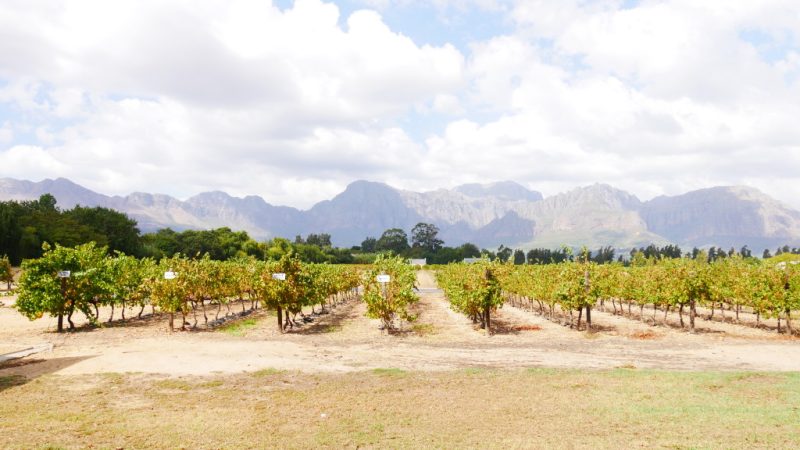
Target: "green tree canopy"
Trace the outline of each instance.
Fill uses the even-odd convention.
[[[442,248],[444,242],[438,238],[439,229],[435,224],[419,223],[412,229],[412,248],[420,248],[428,252],[435,252]]]
[[[142,248],[136,221],[124,214],[108,208],[98,207],[93,208],[77,206],[71,210],[64,212],[67,216],[105,236],[110,251],[119,251],[129,255],[140,256]]]
[[[391,251],[397,255],[401,254],[410,248],[408,242],[408,236],[404,230],[397,228],[386,229],[377,241],[376,246],[376,251]]]

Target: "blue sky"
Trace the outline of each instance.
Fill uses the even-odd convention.
[[[112,2],[67,0],[62,2],[11,2],[0,14],[0,176],[36,180],[63,176],[102,193],[161,192],[183,198],[206,190],[224,190],[235,195],[259,194],[272,203],[304,207],[336,194],[355,179],[370,179],[417,191],[510,179],[550,195],[595,182],[608,183],[645,198],[717,185],[750,185],[800,209],[800,132],[795,122],[800,113],[800,19],[793,1],[747,2],[714,1],[532,0],[277,0]]]

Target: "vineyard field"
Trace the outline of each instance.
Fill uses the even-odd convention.
[[[3,297],[0,309],[0,353],[50,342],[54,350],[0,364],[0,417],[13,416],[0,447],[23,448],[20,438],[39,447],[173,447],[183,445],[199,448],[262,447],[471,447],[502,448],[527,446],[615,448],[632,443],[644,447],[775,448],[797,441],[800,339],[777,331],[777,317],[763,316],[757,328],[749,311],[740,313],[740,323],[707,318],[711,309],[698,304],[695,333],[679,326],[676,313],[669,313],[669,326],[662,325],[663,311],[656,310],[656,324],[650,323],[652,304],[643,306],[644,317],[615,314],[610,304],[593,303],[591,332],[569,326],[568,310],[556,303],[553,316],[541,314],[537,303],[516,298],[505,288],[510,273],[493,267],[498,286],[480,291],[491,296],[491,335],[448,299],[440,271],[416,271],[413,290],[402,295],[405,312],[392,318],[393,333],[382,331],[386,322],[381,314],[369,314],[363,286],[331,303],[301,302],[296,326],[278,329],[275,308],[232,297],[222,304],[222,313],[247,311],[217,326],[204,327],[201,311],[195,328],[190,300],[184,326],[169,327],[170,313],[147,306],[141,319],[138,305],[127,305],[125,321],[117,304],[113,321],[107,324],[112,304],[73,313],[76,331],[56,332],[58,318],[47,315],[31,321],[14,309],[15,296]],[[577,420],[588,425],[586,433],[565,433],[562,424]],[[498,435],[489,442],[473,425],[479,418]],[[218,308],[208,299],[205,306],[209,316]],[[363,277],[374,279],[375,274],[357,266]],[[65,432],[53,436],[44,429],[59,429]],[[50,411],[43,417],[32,404]],[[398,270],[389,262],[380,271]],[[487,280],[479,265],[472,271]],[[391,279],[407,277],[394,271]]]

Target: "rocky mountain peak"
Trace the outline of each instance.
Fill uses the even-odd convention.
[[[535,202],[543,199],[542,194],[537,191],[533,191],[518,183],[511,181],[502,181],[493,183],[483,184],[474,183],[461,185],[453,189],[454,191],[473,198],[493,197],[501,200],[512,201],[524,201]]]
[[[330,233],[335,244],[344,246],[357,245],[367,236],[377,237],[387,228],[402,228],[408,233],[417,222],[434,223],[440,227],[442,237],[449,246],[471,241],[489,247],[502,244],[527,248],[540,246],[554,248],[563,245],[616,246],[624,248],[652,243],[663,244],[670,242],[686,246],[741,246],[748,243],[753,251],[785,244],[800,244],[800,212],[786,206],[754,188],[745,186],[725,186],[702,189],[675,196],[662,196],[643,203],[635,196],[606,184],[597,184],[581,187],[543,199],[540,194],[514,182],[463,185],[452,190],[442,189],[426,192],[400,190],[379,182],[355,181],[332,199],[317,203],[308,211],[269,205],[259,196],[235,197],[221,191],[204,192],[184,201],[167,195],[142,193],[111,197],[93,192],[66,179],[45,180],[36,182],[0,178],[0,200],[31,200],[50,192],[64,209],[77,205],[110,207],[126,213],[138,221],[141,230],[146,232],[165,227],[176,229],[228,227],[246,231],[258,239],[281,236],[290,238],[298,234]]]

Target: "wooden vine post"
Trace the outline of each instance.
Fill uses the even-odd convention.
[[[589,300],[590,290],[590,274],[588,266],[587,266],[584,273],[584,284],[585,294],[587,299],[586,304],[586,327],[587,332],[591,331],[592,327],[591,316],[591,303],[593,303]]]
[[[490,313],[493,301],[492,302],[493,298],[486,298],[483,303],[484,309],[483,313],[484,317],[486,335],[491,337],[491,320]],[[492,273],[490,268],[487,267],[484,272],[483,276],[484,280],[488,286],[490,286],[494,277]],[[492,295],[492,291],[488,289],[487,293],[487,297],[490,297]]]

